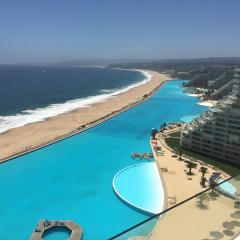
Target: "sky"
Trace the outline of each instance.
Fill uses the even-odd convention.
[[[82,59],[154,59],[177,58],[189,58],[229,56],[240,56],[240,0],[234,0],[83,0],[0,0],[0,63],[61,62]]]

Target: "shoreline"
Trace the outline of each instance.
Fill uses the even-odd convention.
[[[94,95],[90,95],[85,97],[81,97],[73,99],[69,99],[64,102],[60,103],[52,103],[46,106],[41,107],[37,107],[34,109],[29,108],[19,113],[16,113],[12,115],[3,116],[3,122],[0,126],[0,134],[8,131],[12,129],[22,127],[34,123],[44,121],[51,118],[83,108],[87,108],[92,106],[97,103],[107,101],[112,98],[120,94],[128,91],[136,87],[143,85],[151,80],[152,75],[147,72],[143,70],[139,70],[133,69],[130,70],[126,69],[116,69],[116,70],[124,72],[124,71],[131,72],[140,73],[144,78],[136,82],[118,88],[108,89],[103,89],[99,90],[98,94]]]
[[[127,91],[111,97],[105,101],[96,103],[87,108],[79,108],[72,111],[48,118],[46,120],[25,125],[25,126],[14,128],[0,134],[0,148],[3,150],[0,154],[0,163],[15,159],[17,157],[39,149],[63,140],[84,131],[101,123],[145,101],[154,95],[162,85],[164,83],[169,80],[173,80],[167,75],[153,71],[140,69],[133,69],[131,70],[145,72],[151,75],[151,79],[140,85],[132,88]]]

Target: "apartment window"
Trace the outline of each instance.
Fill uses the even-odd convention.
[[[224,124],[216,123],[215,121],[215,126],[221,127],[225,127],[225,125]]]
[[[218,133],[216,131],[215,135],[220,137],[224,137],[224,134]]]
[[[213,134],[212,131],[207,130],[203,130],[203,132],[209,134]]]

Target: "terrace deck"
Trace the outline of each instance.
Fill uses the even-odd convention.
[[[46,230],[53,228],[61,227],[65,227],[69,229],[71,232],[70,240],[80,240],[82,237],[82,227],[72,221],[68,220],[61,220],[63,221],[55,220],[47,221],[47,222],[44,220],[40,220],[37,226],[31,236],[29,240],[42,240],[43,235]]]

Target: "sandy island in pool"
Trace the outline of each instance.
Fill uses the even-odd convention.
[[[144,95],[150,95],[165,81],[171,78],[167,75],[161,74],[156,72],[147,70],[148,73],[152,75],[151,81],[146,82],[146,83],[111,98],[104,102],[99,102],[87,108],[82,108],[47,119],[45,121],[33,123],[22,127],[12,129],[0,134],[0,162],[7,160],[7,158],[12,157],[24,152],[49,143],[56,140],[73,133],[78,132],[81,130],[80,126],[85,125],[89,126],[98,122],[102,121],[106,118],[110,117],[115,114],[144,100]]]

